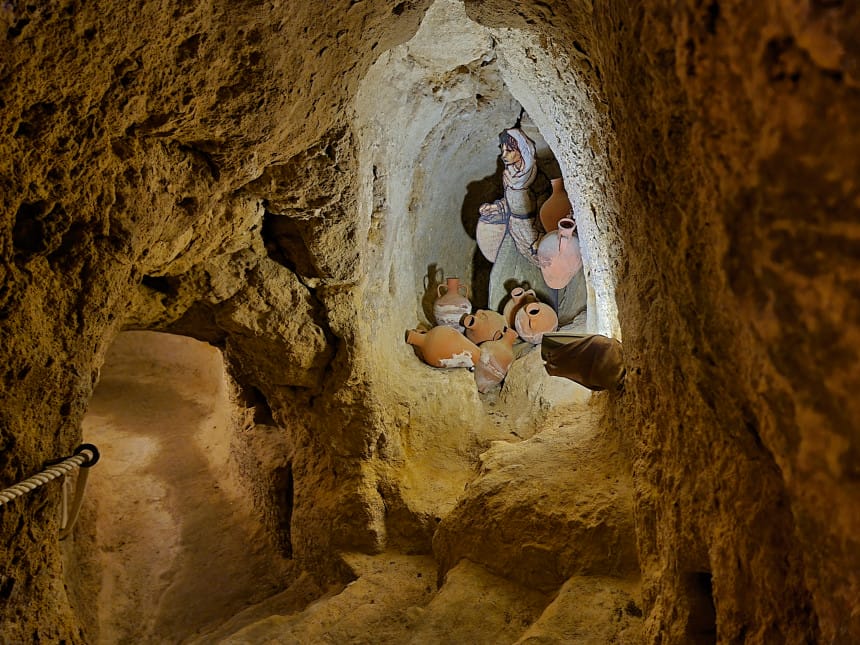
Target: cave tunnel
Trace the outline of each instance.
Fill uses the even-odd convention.
[[[0,505],[0,642],[700,643],[848,643],[860,641],[860,526],[858,373],[860,89],[855,39],[860,16],[848,3],[807,1],[643,3],[347,0],[318,7],[308,3],[4,4],[0,10],[9,55],[0,62],[0,195],[4,217],[0,301],[4,381],[0,396],[0,487],[13,486],[88,442],[101,448],[73,532],[60,541],[63,477]],[[431,367],[403,332],[432,329],[439,285],[459,277],[475,309],[503,309],[493,269],[476,240],[480,207],[504,195],[499,133],[517,127],[536,144],[535,211],[550,194],[550,179],[564,179],[583,262],[569,300],[552,299],[562,331],[613,338],[623,344],[624,387],[595,391],[547,373],[540,347],[518,340],[502,383],[480,392],[470,369]]]
[[[85,555],[69,550],[67,567],[85,574],[70,577],[77,586],[95,585],[99,595],[81,604],[94,609],[92,636],[102,642],[181,641],[207,625],[279,592],[288,576],[290,491],[288,445],[282,440],[277,450],[255,403],[240,396],[226,373],[220,351],[210,345],[187,337],[141,331],[120,333],[109,350],[82,426],[83,439],[99,447],[102,466],[88,478],[89,521],[93,526]],[[245,486],[240,483],[250,467],[266,475]],[[265,451],[258,447],[260,440],[270,444]],[[249,512],[257,498],[257,514]],[[249,437],[249,424],[257,431]]]

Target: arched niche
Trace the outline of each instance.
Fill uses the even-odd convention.
[[[475,260],[474,227],[479,203],[499,197],[498,133],[514,125],[522,110],[526,111],[525,129],[564,177],[577,220],[588,287],[588,331],[619,337],[614,285],[614,265],[621,253],[613,232],[604,225],[607,213],[615,210],[614,195],[604,180],[609,142],[604,105],[593,80],[578,72],[574,61],[555,56],[548,46],[537,46],[529,33],[509,28],[485,28],[469,19],[460,1],[438,0],[428,11],[418,32],[408,43],[384,53],[364,78],[356,103],[363,169],[363,206],[369,210],[371,259],[367,266],[368,301],[385,310],[378,322],[390,321],[400,327],[411,325],[426,314],[428,271],[438,268],[480,288],[482,263]]]
[[[472,374],[464,370],[435,370],[422,364],[403,340],[404,330],[429,323],[437,269],[472,286],[486,285],[485,270],[474,238],[478,204],[500,198],[499,132],[514,125],[524,110],[523,126],[564,177],[579,223],[588,288],[587,320],[580,320],[580,329],[618,336],[612,266],[615,248],[600,226],[599,213],[610,204],[600,176],[602,156],[595,153],[601,122],[591,89],[542,48],[530,50],[528,36],[516,30],[486,28],[469,19],[461,2],[436,0],[413,39],[384,53],[365,75],[354,105],[361,174],[358,204],[368,228],[362,303],[356,322],[359,356],[379,404],[381,422],[387,427],[385,453],[392,462],[414,472],[400,479],[416,482],[410,491],[421,498],[425,478],[436,481],[421,509],[441,515],[461,491],[476,455],[493,439],[514,440],[529,436],[544,415],[587,399],[589,394],[572,382],[547,376],[535,348],[514,363],[503,390],[484,397],[477,393]]]

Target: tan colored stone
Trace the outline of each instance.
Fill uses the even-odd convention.
[[[552,427],[520,443],[497,443],[481,457],[481,475],[470,482],[454,510],[443,519],[432,543],[443,573],[464,557],[531,588],[553,591],[572,575],[597,575],[638,576],[638,567],[632,511],[632,486],[619,445],[596,433],[595,419],[584,409],[564,412],[559,409],[550,422]]]
[[[575,643],[583,645],[634,644],[641,642],[640,629],[643,612],[638,602],[638,584],[614,578],[576,576],[566,581],[551,603],[517,642],[518,645],[550,645],[558,643]]]
[[[298,568],[313,572],[300,597],[348,578],[337,552],[342,549],[426,551],[438,516],[446,568],[454,568],[457,530],[468,537],[461,549],[475,554],[486,541],[499,556],[498,572],[555,590],[569,577],[576,549],[610,570],[591,543],[573,544],[539,526],[529,571],[515,562],[528,538],[511,501],[552,528],[577,509],[555,499],[548,514],[535,490],[501,456],[507,451],[550,491],[571,489],[577,479],[538,446],[560,432],[540,419],[565,407],[565,389],[535,378],[540,366],[527,356],[509,372],[506,392],[478,397],[468,375],[430,374],[400,342],[403,330],[426,320],[431,277],[437,267],[482,287],[472,236],[474,206],[497,195],[494,135],[526,109],[528,126],[552,149],[574,205],[588,286],[587,331],[622,337],[629,372],[623,393],[592,396],[604,432],[593,473],[632,471],[635,532],[642,577],[643,640],[686,644],[696,635],[749,643],[860,642],[858,359],[860,109],[856,12],[850,3],[800,0],[510,3],[497,0],[257,4],[107,3],[39,4],[11,0],[1,5],[0,103],[0,481],[6,486],[38,471],[45,460],[72,452],[107,350],[123,327],[192,335],[222,348],[241,394],[268,411],[265,426],[283,429],[297,487],[291,534]],[[58,484],[0,510],[0,625],[8,641],[88,642],[64,586],[57,532]],[[491,442],[533,435],[522,445],[489,450],[488,469],[457,500]],[[500,530],[483,522],[481,501],[499,503]],[[590,493],[585,500],[614,520],[616,508]],[[511,535],[510,545],[491,544],[496,534]]]

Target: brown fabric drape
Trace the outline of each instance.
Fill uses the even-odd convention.
[[[596,334],[591,335],[556,333],[544,334],[541,345],[541,355],[545,363],[545,370],[551,375],[570,379],[592,390],[616,389],[621,387],[625,373],[621,343],[616,339]]]

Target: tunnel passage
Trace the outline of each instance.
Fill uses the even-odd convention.
[[[359,245],[366,273],[354,319],[357,346],[351,356],[372,389],[373,432],[377,438],[367,452],[381,459],[361,467],[368,486],[361,488],[361,502],[371,509],[367,520],[370,548],[354,540],[349,548],[390,549],[410,553],[432,554],[434,535],[453,513],[485,450],[495,441],[516,444],[548,429],[563,426],[553,439],[566,445],[573,427],[584,441],[596,428],[571,411],[587,401],[591,394],[572,382],[547,376],[537,350],[523,346],[502,390],[483,397],[476,390],[473,375],[465,370],[434,371],[421,364],[402,342],[403,329],[432,322],[428,298],[441,278],[456,275],[470,285],[476,307],[486,306],[489,266],[475,244],[478,206],[501,198],[500,132],[518,124],[536,144],[540,175],[536,188],[546,198],[550,179],[564,175],[582,235],[588,293],[579,304],[588,310],[576,320],[578,330],[617,332],[611,286],[603,259],[609,253],[595,223],[607,206],[605,193],[597,197],[592,185],[597,179],[585,142],[594,124],[554,108],[570,95],[569,78],[555,84],[524,86],[519,66],[530,59],[520,51],[524,44],[497,35],[469,20],[461,3],[442,0],[432,6],[414,39],[383,54],[365,77],[357,97],[354,130],[358,161],[359,210],[367,223],[367,238]],[[316,259],[301,253],[308,241],[289,217],[264,217],[261,232],[269,258],[317,286]],[[627,526],[629,488],[612,478],[608,495],[621,527]],[[619,539],[618,553],[625,553],[623,575],[632,575],[629,539]],[[293,486],[292,471],[283,470],[280,477],[285,495]],[[308,534],[318,530],[300,519],[295,528]],[[586,113],[590,99],[584,93],[576,95]],[[356,503],[349,516],[363,514],[365,507]],[[459,520],[445,534],[458,535]],[[551,64],[548,53],[540,64]],[[617,535],[630,535],[620,527]]]
[[[636,535],[642,553],[650,638],[675,627],[685,572],[704,573],[694,631],[711,632],[710,596],[722,639],[809,642],[824,640],[857,634],[858,555],[855,474],[857,329],[850,324],[857,291],[856,233],[857,119],[856,15],[849,3],[766,0],[750,12],[728,2],[513,2],[465,0],[466,11],[489,30],[488,44],[512,98],[524,107],[554,151],[566,178],[587,182],[574,196],[589,276],[589,331],[617,332],[612,309],[616,269],[620,307],[635,367],[606,429],[628,436],[636,470]],[[387,108],[412,100],[395,74],[376,86],[376,112],[389,120],[382,129],[353,128],[353,95],[372,60],[412,34],[430,1],[391,3],[370,0],[343,4],[273,3],[262,9],[219,3],[142,3],[127,11],[103,11],[91,3],[76,3],[59,12],[24,3],[5,3],[1,12],[8,22],[10,86],[3,96],[4,170],[5,247],[2,302],[5,379],[0,430],[3,478],[9,483],[80,441],[80,421],[104,347],[126,315],[142,274],[156,292],[180,274],[253,276],[255,289],[238,293],[258,310],[294,308],[293,302],[255,295],[282,289],[274,271],[254,270],[266,259],[248,231],[259,202],[240,209],[232,193],[263,170],[343,133],[355,152],[327,165],[345,190],[327,193],[345,204],[335,238],[356,251],[342,263],[343,271],[317,291],[337,337],[342,391],[317,398],[310,417],[351,405],[320,437],[321,454],[338,453],[339,487],[355,484],[354,514],[325,505],[312,518],[346,517],[351,528],[400,509],[376,501],[375,456],[406,461],[402,444],[428,443],[426,452],[477,464],[484,410],[465,376],[426,376],[399,339],[421,310],[418,282],[426,268],[402,271],[388,257],[400,251],[386,241],[409,240],[411,169],[400,183],[390,138],[408,130]],[[59,584],[53,498],[0,521],[10,558],[0,583],[13,640],[83,641]],[[246,363],[257,373],[276,371],[283,351],[307,338],[279,321],[290,338],[265,325]],[[202,280],[189,298],[223,303],[230,280]],[[324,521],[310,521],[306,544],[328,550]],[[390,216],[368,204],[394,200],[388,184],[404,189]],[[422,51],[446,57],[451,40],[440,38]],[[289,381],[329,366],[301,364]],[[226,321],[244,333],[260,316]],[[327,183],[300,177],[296,193]],[[414,431],[426,420],[437,447]],[[450,76],[468,81],[481,63]],[[604,242],[614,234],[623,242],[627,254]],[[286,405],[273,397],[264,384],[278,419]],[[290,229],[270,231],[289,242],[296,237]],[[446,485],[445,495],[462,493],[462,483]],[[463,62],[439,71],[444,82]],[[389,393],[371,401],[371,385]],[[473,103],[488,96],[468,89]],[[162,312],[154,301],[150,325]]]
[[[261,486],[270,486],[279,522],[287,522],[286,546],[271,532],[271,523],[260,516],[250,493],[237,476],[237,460],[244,413],[259,417],[261,412],[236,401],[218,349],[187,337],[151,332],[120,333],[109,352],[83,424],[83,437],[98,445],[106,458],[90,478],[87,503],[95,534],[89,552],[89,581],[73,580],[72,585],[84,586],[81,602],[97,609],[87,630],[102,643],[176,641],[218,623],[252,603],[270,596],[284,586],[289,563],[288,513],[291,506],[292,482],[286,455],[270,454],[273,463],[267,476],[260,470]],[[67,577],[81,576],[80,568],[67,568]]]

